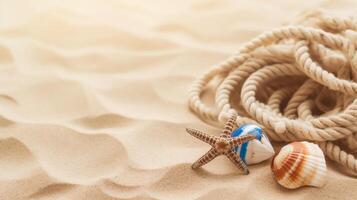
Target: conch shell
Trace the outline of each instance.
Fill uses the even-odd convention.
[[[306,142],[293,142],[283,147],[278,154],[274,157],[272,161],[271,168],[275,176],[275,178],[279,184],[287,188],[292,189],[298,188],[303,186],[307,186],[322,187],[326,182],[326,178],[327,172],[325,159],[322,151],[318,145],[312,143]]]
[[[274,150],[267,136],[264,134],[262,129],[258,126],[254,124],[246,124],[239,127],[239,128],[232,132],[231,136],[236,137],[249,134],[254,135],[255,135],[257,139],[251,140],[239,146],[235,149],[236,152],[245,163],[249,165],[251,164],[255,164],[261,162],[270,158],[275,154]]]

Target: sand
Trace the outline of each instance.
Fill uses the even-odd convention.
[[[206,124],[190,112],[187,106],[187,91],[192,81],[209,67],[225,59],[237,50],[240,45],[264,31],[286,24],[305,11],[323,8],[332,12],[346,14],[356,12],[357,1],[288,1],[280,0],[268,1],[260,0],[240,1],[216,0],[184,1],[109,1],[105,0],[81,1],[65,0],[59,1],[35,0],[31,1],[7,0],[0,3],[0,200],[40,199],[45,200],[76,200],[149,199],[153,200],[228,199],[357,199],[357,179],[341,170],[332,162],[328,162],[328,183],[323,189],[307,188],[288,190],[281,187],[273,180],[269,161],[250,167],[250,176],[240,175],[235,167],[223,157],[213,161],[202,170],[192,171],[190,164],[210,147],[185,133],[185,127],[193,127],[215,134],[217,129]]]

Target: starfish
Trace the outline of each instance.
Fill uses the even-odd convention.
[[[221,136],[212,136],[201,131],[189,128],[186,128],[186,131],[193,136],[211,145],[212,147],[210,150],[194,163],[192,165],[192,169],[196,169],[206,164],[218,156],[223,155],[227,156],[244,174],[250,174],[247,166],[235,151],[236,147],[246,142],[251,140],[256,139],[256,136],[250,134],[232,138],[231,135],[235,123],[236,115],[232,115],[227,121],[224,126]]]

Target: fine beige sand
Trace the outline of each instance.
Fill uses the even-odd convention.
[[[273,180],[269,161],[250,167],[250,176],[240,175],[235,167],[223,157],[214,160],[201,170],[191,171],[190,164],[208,150],[209,146],[185,133],[185,126],[201,129],[213,134],[218,130],[202,122],[187,109],[187,92],[192,81],[209,67],[223,60],[236,51],[242,43],[265,31],[288,23],[304,12],[323,8],[331,12],[347,14],[356,13],[357,1],[353,0],[330,1],[238,0],[161,1],[129,0],[95,0],[91,1],[73,0],[52,1],[44,0],[29,1],[7,0],[0,3],[0,200],[40,199],[38,200],[111,200],[128,199],[173,200],[264,199],[269,200],[304,199],[357,199],[357,179],[342,170],[332,162],[328,161],[328,184],[323,188],[303,188],[296,190],[288,190],[281,187]]]

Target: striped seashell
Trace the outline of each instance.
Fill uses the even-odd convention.
[[[310,186],[321,187],[327,182],[326,178],[327,172],[325,159],[322,151],[318,145],[312,143],[306,142],[293,142],[283,147],[278,154],[274,157],[272,161],[271,168],[275,176],[275,178],[279,184],[287,188],[292,189],[298,188],[304,186]]]
[[[265,135],[260,127],[254,124],[246,124],[241,126],[237,129],[233,131],[231,135],[232,137],[236,137],[249,134],[256,135],[257,139],[251,140],[237,147],[236,147],[235,151],[239,154],[240,158],[247,164],[253,164],[261,162],[270,158],[275,154],[274,150],[267,136]]]

